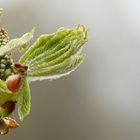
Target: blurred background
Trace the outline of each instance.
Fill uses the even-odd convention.
[[[55,31],[60,27],[72,27],[79,23],[86,25],[89,29],[89,41],[85,46],[83,51],[86,55],[86,58],[83,64],[74,72],[70,75],[54,81],[31,82],[32,103],[32,107],[30,115],[24,121],[19,129],[10,131],[8,135],[4,136],[0,136],[0,140],[13,140],[17,139],[24,140],[92,140],[140,140],[140,7],[139,9],[140,1],[138,0],[41,0],[37,1],[33,0],[0,0],[0,7],[3,7],[5,11],[4,15],[0,24],[7,29],[11,38],[19,37],[23,34],[29,31],[34,27],[36,27],[35,39],[40,35],[44,33],[51,33]]]

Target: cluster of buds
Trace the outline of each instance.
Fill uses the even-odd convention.
[[[6,55],[0,57],[0,79],[5,81],[7,78],[9,76],[13,74],[13,66],[12,68],[13,60],[11,59],[11,55],[10,54],[6,54]],[[9,39],[8,34],[4,29],[5,28],[0,28],[0,47],[5,46],[8,42]]]
[[[0,28],[0,46],[3,46],[7,44],[9,40],[9,38],[8,33],[3,29],[5,28]]]
[[[13,60],[11,58],[10,53],[9,55],[7,54],[4,56],[0,57],[0,79],[4,81],[11,75],[14,74],[13,64]]]
[[[4,81],[5,81],[6,84],[8,89],[14,94],[20,88],[21,82],[21,78],[22,78],[20,74],[15,74],[19,72],[18,71],[14,66],[13,60],[11,58],[11,54],[7,54],[5,55],[0,57],[0,79]],[[3,116],[0,116],[0,134],[7,134],[10,128],[17,128],[19,126],[17,122],[9,117],[6,116],[8,116],[14,111],[16,103],[15,101],[8,101],[6,102],[0,106],[0,110],[1,108],[4,112]],[[2,28],[0,28],[0,47],[5,46],[8,42],[9,38],[7,32]]]

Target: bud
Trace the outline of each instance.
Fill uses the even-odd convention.
[[[0,107],[3,109],[4,109],[3,116],[4,117],[8,116],[14,111],[16,103],[15,101],[7,101],[7,102],[1,105]]]
[[[15,62],[14,67],[19,73],[25,73],[27,71],[28,67],[29,66],[22,65],[24,64],[16,63]]]
[[[3,69],[7,68],[6,67],[4,64],[0,64],[0,68]]]
[[[7,117],[5,118],[3,118],[3,119],[8,127],[9,128],[15,128],[19,127],[19,125],[14,119]]]
[[[10,74],[11,76],[14,72],[13,71],[13,67],[12,66],[13,62],[11,58],[11,53],[10,55],[9,53],[5,55],[0,57],[0,79],[5,81]],[[4,29],[5,28],[0,28],[0,47],[4,47],[8,42],[9,39],[8,34]]]
[[[0,28],[0,46],[2,46],[6,45],[9,39],[8,34],[4,29],[5,28]]]
[[[19,87],[20,89],[21,83],[21,76],[19,75],[12,75],[8,77],[6,81],[7,86],[10,91],[14,92],[18,91]]]
[[[19,124],[13,119],[8,117],[4,117],[6,118],[0,119],[0,134],[2,135],[6,135],[9,131],[9,129],[15,128],[19,127]]]
[[[6,69],[3,73],[3,79],[5,79],[11,75],[12,71],[9,67],[8,69]]]

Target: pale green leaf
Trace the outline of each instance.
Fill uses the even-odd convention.
[[[6,93],[11,94],[12,93],[7,87],[6,83],[0,79],[0,93]]]
[[[87,34],[87,28],[84,26],[80,25],[75,28],[70,29],[64,28],[59,29],[58,31],[52,34],[48,35],[43,35],[37,39],[37,41],[27,50],[25,54],[21,57],[19,62],[24,64],[28,66],[29,68],[27,72],[27,76],[35,77],[39,76],[43,76],[48,77],[58,75],[60,75],[56,77],[59,77],[68,73],[79,66],[83,60],[83,56],[81,55],[77,55],[77,54],[81,48],[84,43],[87,42],[88,35]]]
[[[31,101],[30,90],[28,82],[27,77],[24,76],[22,82],[22,86],[19,92],[18,103],[18,113],[21,120],[23,120],[24,117],[28,115],[30,111]]]
[[[50,49],[56,47],[54,46],[58,45],[59,42],[63,40],[61,39],[66,37],[64,36],[67,36],[71,31],[72,30],[62,28],[58,30],[58,32],[51,34],[41,35],[37,40],[26,52],[20,59],[20,62],[23,63],[27,64],[29,62],[41,54],[47,53],[45,52]]]
[[[5,117],[5,114],[7,114],[6,110],[4,108],[0,107],[0,116],[1,118]]]
[[[3,45],[0,49],[0,56],[6,55],[5,54],[10,52],[18,48],[22,48],[26,46],[27,44],[28,46],[28,44],[33,37],[34,32],[34,28],[31,32],[25,34],[20,38],[14,39],[10,41],[4,46]]]
[[[30,70],[28,73],[28,76],[33,77],[38,77],[47,76],[46,78],[47,80],[47,77],[53,76],[55,79],[55,77],[60,78],[58,77],[64,76],[68,74],[74,70],[83,62],[84,58],[84,56],[82,55],[73,55],[75,56],[70,56],[72,57],[68,58],[62,62],[58,64],[48,67],[47,67],[43,69],[37,70],[38,69],[34,70]]]

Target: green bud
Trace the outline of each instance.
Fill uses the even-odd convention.
[[[7,60],[6,65],[7,67],[11,67],[12,63],[13,63],[12,60]]]
[[[1,63],[6,64],[6,60],[5,59],[1,59]]]
[[[10,57],[9,55],[5,55],[4,57],[7,61],[8,59],[9,61]]]
[[[6,66],[4,66],[6,65],[1,63],[0,66],[1,69],[5,69]]]
[[[8,76],[11,74],[11,69],[10,68],[5,70],[5,75]]]
[[[5,70],[4,69],[0,69],[0,73],[4,73]]]

